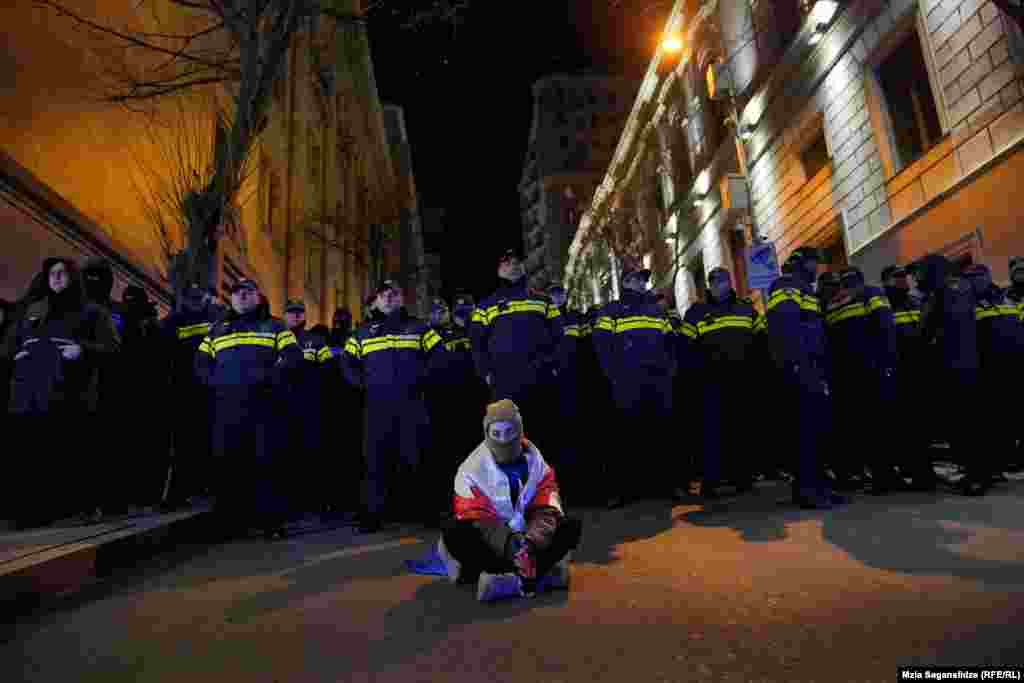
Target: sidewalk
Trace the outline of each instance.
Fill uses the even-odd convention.
[[[67,522],[44,528],[24,531],[0,531],[0,604],[16,606],[43,602],[73,593],[120,567],[131,566],[194,533],[198,523],[208,510],[205,506],[167,514],[153,513],[107,520],[95,524],[73,525]]]

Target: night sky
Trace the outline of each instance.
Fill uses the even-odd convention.
[[[631,74],[640,80],[657,44],[667,11],[639,12],[635,7],[611,8],[609,0],[550,0],[522,3],[501,3],[490,0],[475,0],[461,26],[429,29],[414,33],[371,24],[371,41],[379,91],[384,102],[404,106],[421,206],[447,208],[449,233],[441,259],[446,297],[463,288],[481,299],[496,287],[496,258],[507,246],[521,246],[521,223],[518,190],[532,116],[531,83],[546,75],[594,69],[615,74]]]

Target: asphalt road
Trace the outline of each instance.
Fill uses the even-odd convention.
[[[984,498],[915,494],[859,499],[848,507],[830,512],[803,512],[776,505],[781,489],[765,486],[748,498],[710,509],[651,502],[616,511],[584,510],[585,536],[572,569],[572,590],[503,604],[479,605],[470,589],[406,573],[401,561],[420,555],[437,535],[409,530],[354,537],[346,529],[273,543],[251,540],[212,548],[192,547],[93,590],[61,609],[0,628],[0,681],[90,682],[295,683],[310,681],[610,681],[632,683],[656,681],[893,681],[899,665],[1024,665],[1024,484],[1014,483]]]

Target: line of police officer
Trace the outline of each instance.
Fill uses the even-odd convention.
[[[475,306],[469,296],[457,297],[453,312],[436,300],[429,325],[406,313],[400,285],[387,279],[377,289],[369,319],[344,339],[330,341],[305,331],[301,302],[289,302],[283,323],[255,304],[256,284],[243,280],[232,293],[232,312],[221,321],[209,320],[186,300],[185,312],[165,324],[183,343],[196,344],[195,378],[185,385],[211,389],[214,443],[221,469],[221,489],[256,496],[264,525],[272,534],[309,495],[328,506],[336,480],[304,488],[273,463],[287,461],[291,472],[310,472],[300,461],[348,463],[329,471],[346,483],[361,480],[361,528],[373,532],[390,518],[436,524],[450,506],[452,473],[480,437],[470,426],[489,400],[510,399],[519,405],[535,441],[558,470],[564,494],[575,504],[601,501],[614,508],[640,496],[684,495],[690,479],[701,474],[703,495],[714,498],[727,483],[749,490],[757,473],[791,472],[794,502],[808,508],[828,508],[846,500],[835,492],[870,485],[872,492],[936,486],[928,449],[931,439],[920,411],[925,377],[938,378],[962,406],[979,404],[970,398],[1004,380],[1021,345],[1020,307],[1024,259],[1011,264],[1014,286],[1004,294],[980,266],[958,275],[942,257],[927,257],[917,271],[923,303],[910,294],[908,270],[892,267],[884,273],[885,291],[867,285],[857,268],[817,276],[818,254],[812,249],[797,249],[770,290],[764,313],[736,294],[728,271],[719,267],[709,272],[707,297],[678,318],[671,301],[646,290],[650,272],[630,262],[623,271],[621,298],[585,315],[566,309],[564,289],[556,285],[543,294],[527,287],[521,256],[510,249],[498,262],[499,289]],[[1002,419],[979,440],[960,428],[979,416],[964,407],[942,437],[969,468],[963,491],[983,494],[1017,443],[1011,420]],[[349,414],[349,435],[362,422],[363,473],[352,464],[358,438],[344,448],[325,436],[325,425]],[[744,426],[760,418],[782,426],[781,455],[767,456]],[[779,415],[750,416],[741,413],[755,387],[772,396]],[[362,399],[336,403],[338,393],[324,394],[324,379],[341,377]],[[243,468],[253,475],[243,487],[233,479]],[[198,413],[206,406],[199,398],[187,404]]]

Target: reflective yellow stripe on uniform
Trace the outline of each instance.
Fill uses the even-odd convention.
[[[570,336],[577,337],[581,336],[581,330],[579,325],[571,324],[564,326],[563,332],[565,336]]]
[[[520,301],[507,302],[503,308],[498,305],[491,306],[481,312],[482,319],[478,320],[487,326],[499,316],[517,313],[536,313],[541,315],[548,319],[552,319],[558,317],[560,313],[557,308],[551,307],[544,302],[528,300]],[[473,318],[476,319],[476,313]]]
[[[882,308],[889,308],[890,304],[887,298],[883,296],[878,295],[870,297],[866,305],[867,313],[872,313]]]
[[[314,349],[303,349],[303,355],[305,360],[313,362],[316,362],[317,358],[317,351]]]
[[[212,323],[206,322],[187,326],[178,327],[176,331],[178,340],[188,339],[200,335],[206,335],[209,333]]]
[[[684,321],[680,327],[680,333],[692,339],[696,339],[698,335],[697,327],[690,323]]]
[[[471,322],[474,322],[485,325],[488,325],[490,321],[485,312],[481,309],[475,308],[471,316]]]
[[[894,322],[898,325],[915,324],[920,322],[920,315],[919,311],[913,310],[901,311],[894,312]]]
[[[787,301],[791,301],[799,306],[802,304],[803,296],[799,290],[788,288],[783,288],[773,293],[769,299],[767,306],[767,310],[771,310],[778,305]]]
[[[1003,305],[990,306],[984,307],[980,306],[976,308],[976,320],[981,320],[995,317],[1006,316],[1019,317],[1016,307],[1009,305],[1001,304]]]
[[[818,300],[814,295],[806,294],[801,296],[800,305],[802,310],[816,312],[820,313],[820,304]]]
[[[345,344],[344,351],[355,358],[362,358],[363,354],[362,351],[362,347],[358,340],[354,337],[350,337]]]
[[[755,334],[762,333],[767,331],[767,319],[765,315],[759,314],[757,318],[754,322],[752,328]]]
[[[550,320],[561,317],[561,312],[557,307],[553,306],[549,306],[546,315],[546,319]]]
[[[594,326],[594,330],[600,330],[610,332],[615,332],[615,324],[612,318],[605,316],[600,316],[597,320]]]
[[[227,349],[239,346],[259,346],[272,349],[277,348],[278,335],[271,333],[249,332],[238,332],[218,337],[212,340],[212,345],[215,352],[221,352]],[[294,344],[294,335],[291,335]]]
[[[287,330],[276,334],[276,348],[279,350],[285,347],[293,344],[297,345],[297,340],[293,332]]]
[[[729,328],[752,329],[754,324],[753,319],[747,316],[724,316],[709,322],[698,322],[697,327],[697,331],[699,335],[706,334],[721,329]]]
[[[645,316],[631,316],[618,319],[615,323],[615,332],[620,333],[633,330],[646,329],[653,330],[668,334],[671,330],[667,320],[660,318]]]
[[[868,312],[866,308],[863,304],[857,303],[855,304],[848,304],[826,314],[826,323],[832,325],[845,320],[856,317],[864,317]]]
[[[215,351],[212,343],[209,337],[207,335],[202,341],[199,346],[198,351],[207,354],[211,356],[215,356]]]
[[[334,355],[330,347],[325,346],[318,351],[316,355],[316,362],[323,363],[333,358]]]
[[[434,330],[430,329],[421,337],[421,343],[423,350],[428,352],[432,350],[437,344],[442,342],[440,335]]]
[[[446,350],[453,352],[462,349],[471,350],[471,340],[468,338],[463,337],[463,338],[456,339],[445,343]]]

